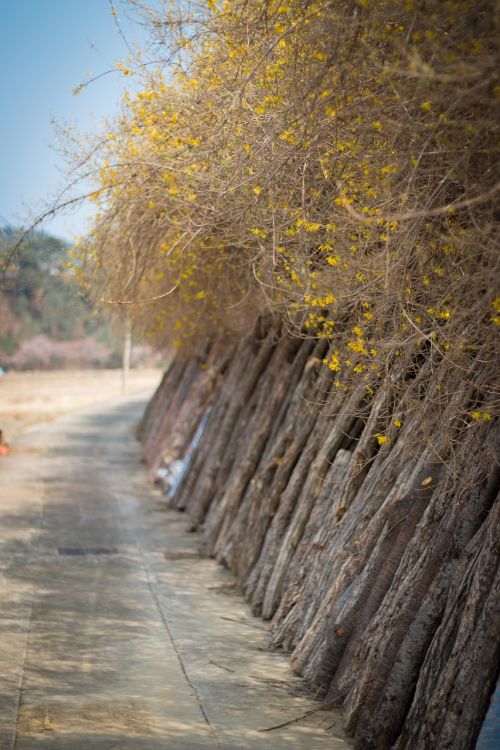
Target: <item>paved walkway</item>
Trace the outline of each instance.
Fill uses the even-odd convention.
[[[131,429],[146,403],[136,398],[61,418],[56,422],[23,433],[10,456],[0,459],[0,745],[0,750],[186,750],[321,749],[337,750],[348,747],[340,736],[340,718],[333,711],[316,711],[307,718],[271,732],[259,731],[306,714],[318,706],[300,695],[300,682],[289,669],[286,657],[265,651],[268,635],[261,621],[252,617],[241,598],[232,591],[232,577],[213,562],[196,557],[196,537],[187,533],[182,515],[166,510],[161,496],[149,485]]]

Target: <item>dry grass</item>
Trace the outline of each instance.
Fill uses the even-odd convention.
[[[99,403],[105,403],[122,395],[120,370],[86,370],[82,371],[52,371],[10,372],[0,379],[0,427],[3,431],[6,440],[10,440],[17,434],[29,426],[51,420],[61,415]],[[157,386],[162,374],[160,369],[141,369],[130,371],[127,392],[129,394],[151,391]]]

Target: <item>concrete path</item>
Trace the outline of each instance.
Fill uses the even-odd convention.
[[[146,404],[136,398],[61,418],[56,422],[26,432],[18,438],[11,455],[0,460],[0,750],[181,750],[320,749],[339,750],[348,746],[341,738],[339,715],[332,711],[317,711],[317,705],[300,695],[300,682],[289,669],[286,657],[265,651],[269,636],[261,621],[252,617],[242,599],[232,590],[232,577],[213,562],[196,556],[196,536],[188,533],[182,515],[166,510],[162,497],[149,484],[131,428]],[[273,732],[260,731],[310,712],[310,716]]]

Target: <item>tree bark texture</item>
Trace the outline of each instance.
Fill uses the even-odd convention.
[[[152,471],[188,456],[189,465],[170,502],[186,512],[201,535],[201,550],[232,570],[255,613],[271,620],[274,647],[289,650],[293,668],[306,679],[315,694],[342,705],[346,729],[359,750],[473,749],[497,679],[500,654],[499,599],[500,516],[499,475],[493,459],[499,443],[496,419],[474,422],[466,417],[480,396],[475,384],[480,365],[465,374],[423,351],[393,365],[388,375],[373,386],[337,383],[321,361],[328,355],[328,342],[286,337],[276,320],[260,322],[252,335],[234,344],[215,340],[199,357],[176,357],[151,401],[139,429],[145,458]]]

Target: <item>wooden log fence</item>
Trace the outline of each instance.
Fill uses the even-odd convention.
[[[252,335],[236,343],[218,340],[197,356],[175,358],[148,407],[139,430],[147,462],[153,474],[179,460],[186,468],[168,503],[189,515],[193,529],[201,531],[201,550],[231,569],[254,612],[271,621],[274,647],[289,650],[292,667],[305,678],[315,694],[342,705],[346,729],[359,750],[473,749],[497,679],[500,650],[499,572],[500,532],[499,474],[491,457],[499,446],[496,419],[471,424],[463,415],[474,401],[477,370],[462,374],[423,355],[401,363],[369,394],[365,386],[337,387],[322,360],[328,353],[328,342],[288,337],[275,320],[260,321]],[[383,429],[387,439],[380,445],[377,437]]]

